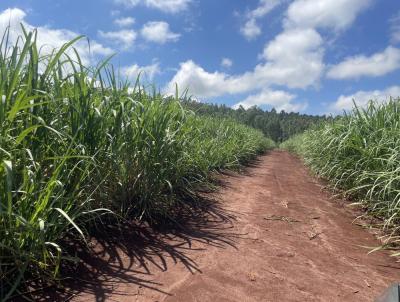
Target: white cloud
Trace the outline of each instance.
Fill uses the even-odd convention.
[[[199,97],[207,97],[246,92],[258,89],[275,84],[282,85],[292,88],[305,88],[313,85],[317,85],[323,71],[324,67],[322,60],[323,54],[321,47],[322,39],[317,32],[311,29],[286,31],[279,35],[272,41],[266,45],[263,56],[267,62],[258,64],[252,71],[234,76],[219,72],[208,72],[196,64],[192,61],[187,61],[181,64],[180,68],[167,86],[167,91],[173,93],[176,82],[183,89],[189,88],[189,92]]]
[[[259,18],[263,17],[273,10],[276,7],[284,1],[281,0],[260,0],[257,8],[249,12],[248,15],[251,18]]]
[[[305,88],[309,86],[317,85],[324,69],[323,57],[324,51],[322,46],[323,41],[320,35],[314,29],[294,29],[292,30],[287,30],[276,36],[274,40],[267,44],[262,55],[268,62],[264,65],[258,65],[255,70],[255,73],[259,74],[266,79],[266,83],[270,82],[287,86],[291,88]]]
[[[278,112],[279,111],[283,110],[287,112],[300,111],[304,110],[307,106],[307,103],[296,103],[291,102],[296,98],[296,95],[291,94],[285,91],[280,90],[276,90],[264,89],[260,93],[253,95],[248,96],[247,98],[233,106],[235,109],[241,106],[247,109],[253,106],[257,106],[268,105],[275,108]]]
[[[262,33],[261,29],[254,18],[253,18],[249,20],[240,28],[240,32],[249,40],[253,40],[254,39]]]
[[[284,1],[282,0],[259,0],[259,3],[257,7],[246,14],[246,21],[244,25],[240,28],[240,32],[246,37],[246,39],[250,40],[254,39],[262,33],[261,27],[257,24],[257,19],[264,17],[266,15],[276,7]]]
[[[117,4],[121,4],[127,7],[133,7],[139,4],[143,4],[148,7],[157,9],[167,13],[176,13],[187,10],[189,5],[192,1],[193,0],[146,0],[142,1],[138,0],[115,0],[113,1]]]
[[[230,76],[224,73],[218,72],[209,73],[192,61],[182,63],[179,70],[170,82],[165,89],[168,94],[175,94],[175,83],[178,84],[179,91],[183,91],[188,88],[189,90],[189,95],[193,95],[197,99],[202,99],[215,97],[227,94],[234,94],[261,89],[265,84],[257,79],[260,75],[253,73],[248,73],[238,76]],[[265,88],[259,93],[248,97],[241,102],[235,105],[237,107],[241,105],[246,108],[256,105],[270,105],[274,107],[278,110],[293,111],[304,110],[307,104],[296,104],[291,102],[296,96],[281,90],[275,91]]]
[[[389,46],[382,52],[376,53],[369,57],[362,55],[355,56],[346,58],[344,61],[330,68],[327,74],[327,78],[338,79],[346,79],[359,78],[365,76],[369,76],[373,77],[382,76],[395,70],[400,68],[400,49]]]
[[[150,7],[153,7],[159,9],[159,10],[171,13],[176,13],[187,9],[189,4],[191,3],[191,0],[146,0],[146,4]]]
[[[317,31],[318,28],[331,28],[335,30],[343,30],[352,24],[359,13],[370,5],[373,0],[295,0],[289,5],[284,22],[284,31],[277,36],[264,49],[263,56],[268,62],[264,67],[275,83],[287,86],[291,88],[306,88],[311,85],[317,86],[319,80],[323,74],[325,67],[323,60],[324,52],[324,40]]]
[[[266,46],[264,56],[267,61],[256,66],[252,71],[237,75],[232,76],[221,72],[208,72],[191,60],[181,63],[179,69],[166,87],[166,93],[173,93],[176,84],[183,89],[189,89],[189,93],[201,98],[214,97],[229,94],[242,93],[257,90],[274,84],[286,86],[292,88],[305,88],[311,85],[316,85],[323,71],[324,67],[322,60],[323,51],[318,47],[322,41],[319,35],[314,30],[304,30],[285,32],[278,37]],[[292,46],[297,48],[297,52],[291,52]],[[294,40],[294,36],[299,38]],[[308,45],[303,40],[308,41]]]
[[[20,23],[23,23],[26,16],[26,13],[22,10],[18,8],[8,8],[0,13],[0,22],[1,28],[5,29],[9,24],[11,31],[18,31],[20,26]]]
[[[400,97],[400,86],[392,86],[383,90],[363,91],[359,91],[353,94],[349,95],[341,95],[337,100],[337,101],[330,106],[330,109],[338,114],[344,110],[348,111],[353,108],[353,99],[359,107],[365,107],[370,100],[374,100],[379,102],[383,102],[389,100],[390,96],[396,98]]]
[[[135,19],[131,17],[122,17],[114,20],[114,23],[120,27],[128,27],[134,24],[135,23]]]
[[[133,84],[136,80],[139,75],[142,79],[144,78],[149,80],[153,80],[155,75],[160,74],[160,69],[159,64],[156,60],[153,64],[145,66],[140,66],[136,64],[135,64],[121,68],[121,73],[130,80]]]
[[[139,4],[140,2],[140,0],[114,0],[114,3],[117,4],[123,5],[127,7],[133,7]]]
[[[177,41],[180,37],[180,34],[175,33],[170,30],[169,25],[168,23],[161,21],[155,21],[151,22],[147,22],[143,27],[141,31],[141,33],[142,37],[148,41],[157,43],[161,44],[165,44],[167,42],[173,42]]]
[[[174,94],[175,88],[175,84],[178,84],[179,89],[182,91],[188,88],[189,94],[193,94],[196,98],[204,98],[220,96],[228,93],[229,94],[239,93],[248,89],[247,85],[224,73],[218,72],[211,73],[206,71],[200,66],[190,60],[180,64],[180,68],[175,75],[167,85],[166,89],[166,93],[170,94]]]
[[[320,35],[315,30],[311,29],[296,29],[285,31],[276,36],[272,41],[267,44],[265,48],[262,56],[266,59],[273,60],[288,60],[292,61],[297,59],[299,53],[301,55],[304,53],[313,52],[313,50],[317,50],[321,46],[323,41]]]
[[[52,52],[54,48],[60,48],[66,43],[79,36],[79,33],[64,29],[53,29],[47,26],[35,26],[28,23],[25,21],[26,12],[18,8],[8,8],[0,13],[0,34],[2,36],[5,29],[10,25],[10,31],[9,42],[12,44],[16,43],[17,39],[23,35],[23,34],[20,24],[22,23],[29,32],[35,29],[38,31],[37,38],[37,45],[42,54],[48,54]],[[81,57],[81,59],[84,65],[90,65],[96,58],[96,56],[104,56],[112,54],[113,50],[100,44],[95,41],[90,41],[90,53],[86,40],[84,39],[74,44],[74,45]],[[73,51],[69,49],[68,54],[74,57]]]
[[[227,58],[223,58],[221,61],[221,66],[225,68],[229,68],[232,67],[233,63],[233,61],[231,59]]]
[[[335,30],[343,30],[352,24],[359,13],[365,9],[371,4],[372,0],[295,0],[289,5],[284,22],[284,30],[273,39],[267,43],[261,56],[266,62],[257,65],[252,72],[248,73],[246,77],[268,86],[276,84],[292,88],[306,88],[312,86],[317,87],[325,69],[324,59],[325,41],[317,31],[318,28],[331,28]],[[256,22],[257,18],[264,16],[284,1],[261,1],[258,9],[248,12],[248,24],[241,28],[243,34],[250,39],[259,35],[261,31]]]
[[[137,37],[137,33],[133,30],[129,30],[125,29],[124,30],[114,31],[104,32],[100,30],[98,33],[100,37],[116,45],[121,49],[123,50],[127,50],[132,47]]]
[[[209,72],[205,70],[200,66],[189,60],[181,64],[179,69],[166,88],[167,93],[173,93],[175,88],[176,83],[183,89],[189,89],[189,93],[201,98],[214,97],[229,94],[242,93],[257,90],[272,85],[282,85],[292,88],[305,88],[312,85],[317,85],[323,71],[324,67],[322,60],[323,56],[323,50],[321,49],[322,39],[316,31],[311,29],[298,29],[283,32],[272,41],[266,45],[262,58],[266,61],[257,65],[252,71],[233,76],[220,72]],[[295,53],[292,49],[296,49]]]
[[[399,11],[396,15],[389,20],[390,25],[391,37],[391,42],[394,44],[400,43],[400,13]]]
[[[250,106],[254,104],[267,104],[289,111],[304,109],[308,105],[304,103],[300,104],[290,102],[296,97],[286,91],[270,88],[274,86],[282,86],[292,89],[298,88],[303,89],[311,87],[318,87],[320,80],[326,69],[324,62],[325,41],[316,29],[321,28],[328,28],[336,30],[343,30],[352,24],[359,13],[369,5],[372,0],[356,0],[352,1],[336,0],[294,0],[290,6],[283,22],[284,27],[283,31],[265,45],[263,52],[259,56],[261,62],[251,70],[242,74],[232,75],[223,72],[206,70],[191,60],[181,63],[179,69],[165,88],[166,93],[174,93],[176,83],[181,90],[188,89],[189,93],[200,99],[250,92],[250,96],[241,102],[243,105]],[[264,4],[268,2],[270,6],[260,7],[247,13],[248,32],[243,34],[249,38],[253,38],[259,35],[261,31],[257,24],[257,19],[267,14],[280,3],[287,2],[283,1],[259,1]],[[282,101],[278,103],[273,103],[277,96],[282,97]],[[338,13],[342,13],[343,17],[337,16]]]
[[[373,0],[295,0],[289,7],[287,13],[287,18],[285,22],[286,27],[305,28],[309,27],[316,28],[322,27],[327,28],[332,28],[336,30],[343,30],[350,26],[354,21],[358,14],[369,6]]]

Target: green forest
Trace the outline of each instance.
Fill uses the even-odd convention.
[[[262,131],[264,135],[278,143],[282,142],[295,135],[303,132],[312,126],[326,121],[333,120],[333,117],[324,116],[318,116],[303,114],[296,112],[289,112],[282,111],[278,113],[275,109],[268,110],[264,110],[256,106],[246,109],[241,106],[236,110],[225,105],[211,104],[188,100],[183,101],[184,106],[199,115],[207,115],[215,117],[221,117],[234,119],[234,120]]]

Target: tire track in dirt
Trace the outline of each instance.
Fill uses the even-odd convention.
[[[180,301],[184,302],[199,301],[372,301],[386,286],[400,278],[400,265],[385,252],[367,254],[368,250],[360,246],[376,246],[378,243],[374,236],[352,222],[354,214],[339,203],[330,199],[328,193],[322,191],[320,184],[309,175],[307,170],[297,158],[284,151],[273,151],[259,159],[258,163],[243,175],[222,176],[224,187],[212,196],[221,207],[221,216],[212,214],[209,220],[210,226],[203,226],[203,236],[190,234],[183,240],[183,236],[168,236],[168,243],[192,262],[197,268],[190,273],[188,267],[174,257],[172,252],[159,255],[143,269],[136,259],[130,259],[120,250],[120,256],[119,269],[125,276],[113,276],[112,270],[107,277],[98,278],[102,283],[76,296],[73,301]],[[129,282],[129,278],[142,278],[140,282]],[[159,261],[164,263],[164,269],[156,268]],[[154,282],[151,288],[145,285]]]

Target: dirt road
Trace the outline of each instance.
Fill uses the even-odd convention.
[[[114,240],[113,244],[98,242],[98,260],[88,260],[88,271],[81,274],[82,278],[90,283],[71,301],[211,301],[371,301],[391,282],[400,281],[400,264],[383,252],[367,254],[368,250],[360,246],[374,246],[378,244],[374,236],[360,226],[353,224],[354,214],[339,202],[329,198],[329,194],[322,191],[317,181],[312,178],[299,160],[285,151],[273,151],[263,157],[243,175],[223,176],[224,186],[211,196],[219,202],[210,207],[207,215],[200,214],[185,221],[182,229],[154,234],[145,228],[133,231],[127,230],[123,238]]]

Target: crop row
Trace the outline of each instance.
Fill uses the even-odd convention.
[[[58,277],[61,264],[71,258],[65,252],[61,238],[85,238],[106,217],[113,216],[116,223],[122,219],[139,219],[154,222],[168,217],[201,186],[207,185],[211,171],[237,167],[274,145],[261,132],[227,119],[200,117],[182,107],[177,93],[176,97],[165,97],[150,87],[144,88],[138,82],[134,85],[120,79],[107,60],[92,68],[85,67],[73,46],[75,40],[52,52],[42,53],[36,43],[36,32],[28,32],[16,42],[11,43],[6,32],[0,46],[0,295],[2,301],[20,293],[22,283],[29,278],[50,280]]]

